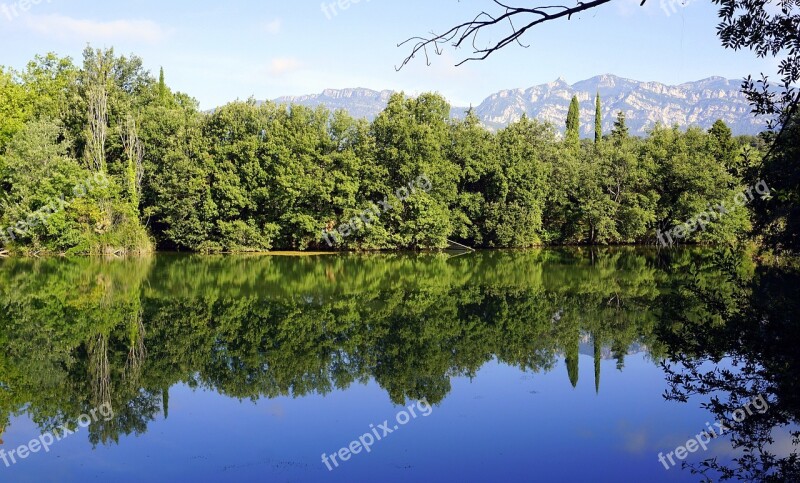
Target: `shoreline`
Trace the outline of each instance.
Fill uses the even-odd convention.
[[[542,250],[568,250],[573,251],[633,249],[638,250],[663,251],[720,247],[720,245],[686,244],[666,248],[650,244],[614,244],[612,245],[544,245],[522,248],[481,248],[470,250],[449,249],[429,250],[398,249],[390,250],[358,251],[301,251],[283,250],[256,252],[196,252],[190,251],[156,250],[145,252],[132,252],[124,254],[104,253],[71,254],[59,253],[37,253],[36,255],[18,254],[0,251],[0,261],[14,259],[80,258],[106,258],[110,259],[143,258],[155,255],[170,256],[196,256],[209,257],[232,256],[245,257],[249,256],[258,257],[272,256],[277,257],[313,257],[355,255],[426,254],[436,253],[449,254],[459,254],[497,252],[524,252]],[[752,247],[745,245],[738,248],[744,252]]]

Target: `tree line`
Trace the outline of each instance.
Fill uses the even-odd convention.
[[[204,252],[238,252],[275,250],[373,250],[445,248],[449,240],[475,247],[498,248],[569,244],[657,244],[658,234],[691,220],[711,203],[730,199],[754,182],[767,146],[768,137],[734,136],[721,120],[709,130],[656,125],[645,138],[630,136],[621,112],[610,133],[597,132],[594,141],[579,138],[578,100],[573,98],[564,137],[551,125],[525,117],[496,132],[485,129],[471,110],[462,120],[451,120],[449,103],[435,93],[412,98],[396,93],[373,122],[353,118],[345,112],[240,100],[206,113],[192,97],[168,88],[162,70],[158,79],[145,70],[141,58],[86,47],[82,67],[53,54],[38,56],[22,70],[0,69],[0,246],[13,253],[126,253],[170,249]],[[687,243],[732,243],[744,239],[752,228],[753,212],[739,205],[724,216],[680,240]],[[381,201],[396,207],[345,236],[328,236],[335,227],[346,226]],[[430,190],[415,190],[397,199],[398,190],[422,178],[430,180]],[[76,195],[73,190],[84,180],[99,176],[108,181]],[[55,200],[60,207],[41,217],[41,209]],[[594,99],[599,113],[601,98]]]

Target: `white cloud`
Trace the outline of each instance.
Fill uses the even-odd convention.
[[[284,58],[275,58],[271,60],[268,68],[268,72],[273,75],[280,76],[290,73],[297,70],[302,66],[302,62],[295,58],[288,57]]]
[[[154,44],[160,42],[168,35],[157,23],[149,20],[126,20],[98,21],[86,19],[78,19],[56,14],[54,15],[31,15],[26,18],[26,24],[29,29],[40,34],[63,38],[69,38],[83,41],[100,40],[104,41],[127,40],[139,41]]]
[[[265,30],[268,34],[272,35],[276,35],[280,33],[282,29],[282,21],[279,17],[265,24]]]

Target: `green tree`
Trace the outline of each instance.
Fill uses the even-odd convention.
[[[15,78],[14,72],[0,68],[0,153],[2,153],[6,146],[13,136],[22,130],[30,115],[30,108],[28,105],[28,99],[25,93],[24,88]]]
[[[602,112],[600,95],[598,90],[596,97],[595,127],[595,143],[599,144],[602,140],[603,136],[602,127]]]
[[[406,99],[401,92],[392,96],[385,111],[378,116],[373,123],[372,130],[375,137],[377,163],[385,168],[387,175],[385,196],[399,203],[399,209],[391,210],[381,218],[386,221],[396,247],[407,248],[443,248],[447,246],[447,239],[453,231],[447,210],[456,202],[459,173],[457,166],[448,159],[445,147],[448,143],[450,130],[448,123],[451,108],[440,95],[425,94],[415,99]],[[426,176],[431,182],[431,189],[427,192],[418,189],[411,195],[407,203],[400,202],[393,194],[421,177]],[[424,227],[430,229],[429,233],[419,232]]]
[[[622,145],[629,135],[629,130],[626,124],[626,119],[624,111],[618,111],[617,118],[614,123],[611,135],[612,139],[617,146]]]
[[[63,128],[50,121],[36,121],[28,125],[11,142],[1,164],[0,185],[8,187],[4,201],[6,205],[0,218],[0,226],[17,226],[25,229],[16,231],[15,250],[24,253],[48,252],[53,253],[99,253],[109,249],[116,251],[140,251],[149,249],[149,240],[137,221],[125,218],[127,202],[120,201],[120,190],[114,181],[105,175],[91,172],[68,155],[68,145],[63,139]],[[117,214],[115,220],[108,222],[108,212]]]
[[[484,217],[485,231],[485,245],[492,247],[529,247],[541,243],[542,218],[547,192],[548,165],[552,162],[555,152],[555,136],[552,127],[524,116],[521,120],[507,127],[498,134],[500,171],[494,190],[487,193],[486,213]]]
[[[616,225],[617,241],[624,243],[646,242],[649,233],[656,221],[655,210],[659,197],[654,187],[655,169],[652,160],[640,155],[640,140],[627,136],[623,120],[620,124],[620,128],[612,134],[612,142],[604,144],[601,154],[604,170],[602,175],[604,190],[616,207],[615,221]]]
[[[657,126],[643,145],[642,157],[646,163],[656,168],[653,185],[658,195],[658,203],[655,212],[657,229],[663,232],[678,227],[684,227],[678,237],[683,242],[712,242],[736,243],[750,227],[749,217],[746,206],[733,202],[735,195],[740,192],[739,183],[715,157],[708,134],[699,128],[691,128],[682,133],[677,127],[669,129]],[[692,230],[689,224],[703,213],[707,214],[706,218],[710,220],[701,227],[696,224]]]
[[[159,73],[158,88],[158,96],[163,100],[168,94],[168,89],[166,85],[164,70],[161,66]]]
[[[449,157],[458,168],[461,175],[458,188],[458,198],[455,205],[451,207],[451,218],[453,226],[453,237],[463,243],[476,246],[484,246],[484,228],[487,222],[486,215],[487,200],[497,200],[503,190],[504,174],[498,158],[498,145],[496,137],[482,126],[475,112],[470,108],[464,121],[455,121],[452,127]]]
[[[751,205],[754,210],[757,233],[764,237],[764,241],[778,253],[787,250],[795,253],[800,252],[800,162],[800,147],[796,141],[800,136],[800,112],[786,126],[783,134],[777,141],[774,134],[768,134],[769,142],[774,144],[772,151],[757,168],[747,174],[747,184],[755,187],[759,182],[766,183],[770,190],[770,195],[761,197]]]
[[[565,134],[566,144],[574,149],[578,149],[580,142],[580,106],[576,95],[573,97],[570,103],[566,123],[566,136]]]
[[[740,148],[738,143],[733,137],[730,128],[721,120],[717,120],[709,130],[712,151],[718,162],[722,164],[731,174],[738,177],[744,175],[744,171],[743,158],[740,154]]]

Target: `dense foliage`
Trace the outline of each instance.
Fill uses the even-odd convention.
[[[87,253],[145,251],[152,247],[209,252],[330,249],[323,234],[346,225],[347,236],[335,236],[334,249],[359,250],[444,248],[450,240],[476,247],[529,247],[544,244],[657,243],[659,233],[690,221],[714,203],[729,200],[756,180],[745,177],[760,170],[763,140],[734,137],[721,121],[709,131],[658,126],[644,139],[629,136],[622,112],[611,134],[596,133],[595,143],[580,139],[581,120],[579,99],[572,100],[564,139],[552,126],[525,117],[496,133],[486,130],[471,111],[463,120],[451,120],[448,102],[433,93],[410,99],[397,93],[373,122],[351,118],[347,113],[250,101],[232,103],[207,114],[189,96],[169,90],[162,72],[158,80],[142,68],[141,58],[115,56],[112,50],[86,50],[82,68],[52,54],[34,59],[23,71],[1,70],[0,78],[0,246],[12,252]],[[692,231],[679,242],[729,243],[743,239],[752,224],[750,210],[739,206],[701,230]],[[358,220],[366,210],[379,204],[387,208],[370,224]],[[422,176],[430,181],[430,190],[407,189]],[[85,179],[103,179],[85,189]]]

